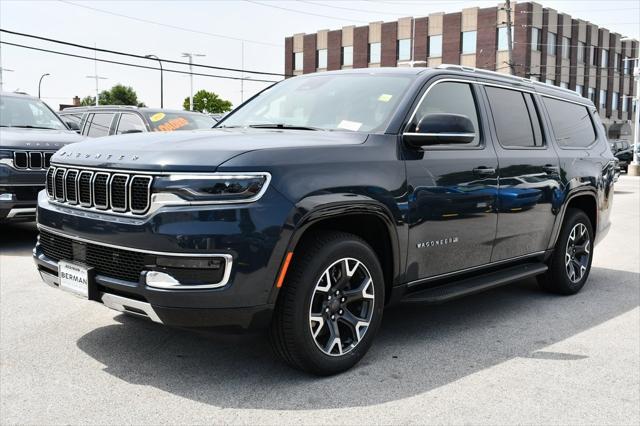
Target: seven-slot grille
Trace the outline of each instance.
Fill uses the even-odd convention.
[[[126,173],[82,170],[71,168],[51,166],[46,173],[46,185],[48,196],[53,200],[63,203],[88,208],[119,213],[131,213],[137,215],[142,215],[148,210],[150,202],[150,191],[152,180],[152,176],[130,174]]]
[[[15,168],[20,169],[25,169],[38,170],[47,169],[50,165],[50,161],[51,157],[54,153],[54,151],[14,151],[13,156],[13,163]]]

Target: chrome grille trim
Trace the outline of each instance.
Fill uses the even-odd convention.
[[[151,204],[151,188],[154,176],[122,172],[94,171],[71,167],[62,167],[50,166],[46,173],[46,184],[47,194],[50,200],[55,203],[93,211],[122,214],[134,216],[141,216],[148,212]],[[145,208],[140,208],[143,204]]]
[[[98,209],[102,210],[106,210],[109,208],[110,192],[109,184],[110,182],[110,177],[109,173],[103,172],[99,172],[94,174],[92,181],[93,205]],[[103,176],[105,177],[104,186],[104,192],[105,200],[104,204],[98,202],[98,189],[103,189],[96,186],[100,184],[97,179]]]
[[[55,151],[23,151],[19,150],[17,151],[13,151],[13,160],[11,164],[15,169],[22,170],[46,170],[50,165],[50,160]]]

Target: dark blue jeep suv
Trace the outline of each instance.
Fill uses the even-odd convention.
[[[54,156],[38,206],[39,239],[33,255],[44,282],[123,312],[172,326],[205,327],[269,328],[275,350],[288,364],[315,374],[334,374],[353,366],[367,352],[379,328],[385,306],[401,302],[431,305],[536,275],[543,289],[562,294],[578,293],[588,278],[595,243],[608,232],[615,163],[593,103],[573,92],[524,79],[446,64],[436,69],[373,69],[320,73],[288,79],[261,92],[220,122],[216,130],[137,134],[94,139],[65,147]]]

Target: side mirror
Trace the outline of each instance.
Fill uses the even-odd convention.
[[[446,144],[464,144],[472,142],[476,136],[476,132],[472,121],[465,115],[445,113],[436,113],[423,116],[418,122],[413,132],[408,132],[403,134],[403,138],[410,146],[417,147]]]
[[[65,124],[69,127],[69,129],[76,131],[77,132],[81,131],[77,123],[73,121],[69,120],[65,120]]]

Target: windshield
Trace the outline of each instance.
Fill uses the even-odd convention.
[[[152,131],[164,131],[187,130],[210,129],[217,123],[212,118],[206,115],[202,114],[186,112],[143,112],[150,123]]]
[[[41,101],[29,97],[9,96],[2,96],[0,99],[0,126],[5,127],[37,128],[61,130],[67,130],[67,128],[54,112],[50,109]]]
[[[326,74],[286,80],[266,90],[224,120],[219,127],[246,127],[251,126],[266,127],[270,125],[283,128],[289,127],[328,130],[340,130],[374,132],[384,129],[397,105],[413,79],[413,75],[367,74],[355,74]]]

